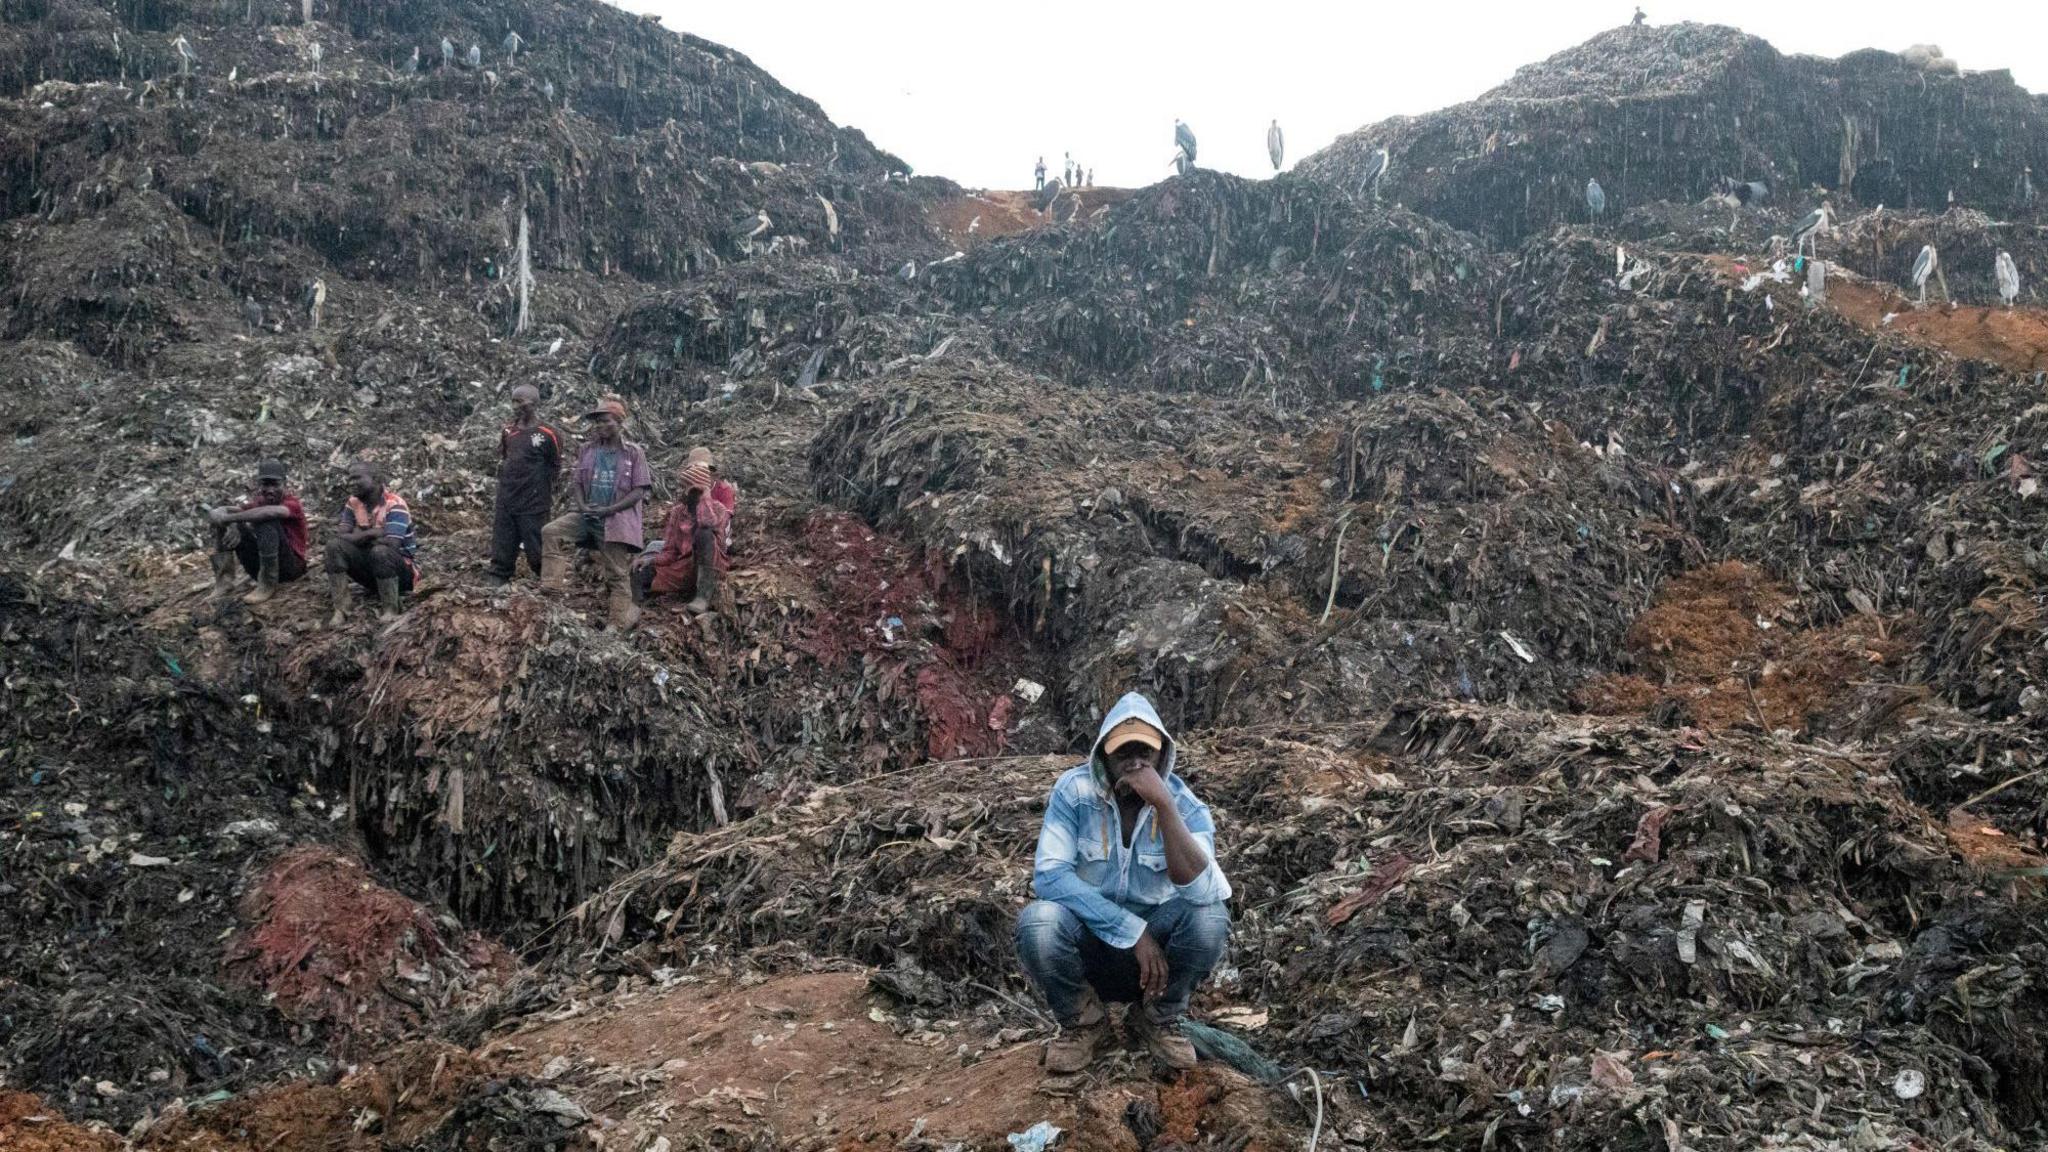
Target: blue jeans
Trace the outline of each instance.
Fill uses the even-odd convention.
[[[1063,1028],[1092,1023],[1091,988],[1103,1003],[1139,1003],[1142,999],[1135,950],[1114,949],[1099,939],[1073,913],[1057,903],[1037,899],[1023,908],[1016,927],[1016,945],[1019,961]],[[1169,964],[1166,992],[1145,1006],[1154,1023],[1170,1024],[1185,1014],[1192,991],[1209,976],[1224,954],[1231,924],[1225,904],[1196,905],[1177,898],[1139,913],[1147,922],[1146,933],[1160,945]]]

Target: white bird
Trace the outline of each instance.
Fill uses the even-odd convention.
[[[1911,278],[1918,291],[1917,304],[1925,305],[1925,288],[1927,279],[1937,271],[1939,262],[1938,254],[1934,246],[1930,244],[1923,246],[1912,267]]]
[[[421,55],[419,47],[415,45],[410,56],[403,69],[407,75],[417,75],[420,65]]]
[[[2019,293],[2020,283],[2018,272],[2013,260],[2008,251],[1999,251],[1995,261],[1995,274],[2001,301],[2009,308],[2013,305]]]
[[[455,61],[455,49],[450,39],[445,36],[440,40],[440,49],[444,67],[453,65]]]
[[[197,59],[196,54],[185,37],[181,35],[175,39],[173,46],[180,58],[180,74],[188,76]]]
[[[564,342],[563,338],[557,337],[551,343],[547,350],[547,355],[552,356],[558,354],[562,347]]]
[[[1829,232],[1831,224],[1831,205],[1825,199],[1820,207],[1811,212],[1795,226],[1792,236],[1796,254],[1810,246],[1813,255],[1817,255],[1817,236]]]
[[[1603,214],[1606,206],[1606,198],[1603,190],[1596,179],[1589,179],[1585,187],[1584,194],[1585,200],[1591,216],[1596,218]]]
[[[507,56],[508,62],[516,61],[516,57],[524,43],[523,38],[515,31],[509,31],[501,44]]]
[[[1267,147],[1274,170],[1278,171],[1282,168],[1284,153],[1284,136],[1275,118],[1272,122],[1267,133]]]
[[[542,93],[545,99],[549,104],[553,103],[555,96],[555,89],[551,80],[543,82],[542,89]]]
[[[1360,186],[1361,195],[1370,187],[1375,202],[1379,199],[1381,187],[1390,168],[1390,155],[1387,148],[1381,146],[1372,154],[1365,167]]]
[[[324,58],[324,51],[322,45],[317,41],[310,44],[310,55],[316,77],[319,73],[321,65]]]
[[[472,69],[480,68],[482,60],[480,46],[473,43],[469,49],[466,57],[468,66]]]

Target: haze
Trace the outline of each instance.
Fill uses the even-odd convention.
[[[664,26],[733,47],[921,173],[946,176],[972,187],[1027,188],[1038,155],[1055,178],[1068,151],[1104,185],[1144,185],[1168,175],[1174,118],[1184,118],[1199,135],[1201,165],[1244,175],[1271,173],[1264,146],[1267,126],[1277,116],[1286,134],[1289,165],[1340,135],[1389,115],[1420,113],[1477,96],[1526,65],[1630,19],[1630,3],[1355,5],[1279,1],[1233,8],[1060,0],[995,9],[932,2],[838,5],[760,1],[711,6],[664,0],[625,0],[621,8],[662,15]],[[1779,0],[1645,4],[1653,25],[1684,20],[1730,24],[1768,40],[1781,51],[1836,56],[1868,46],[1896,50],[1921,42],[1936,43],[1967,70],[2007,69],[2032,92],[2048,89],[2048,5],[1986,2],[1789,4]]]

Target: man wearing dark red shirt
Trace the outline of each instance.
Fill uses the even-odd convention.
[[[501,431],[498,483],[495,498],[489,578],[499,585],[513,578],[518,554],[523,550],[530,568],[537,578],[541,571],[543,552],[542,529],[550,517],[552,489],[562,456],[558,431],[538,420],[539,391],[531,385],[520,385],[511,392],[514,420]]]
[[[280,460],[264,460],[258,465],[255,489],[239,506],[208,508],[207,516],[213,531],[214,550],[212,564],[215,576],[214,595],[222,595],[231,589],[236,563],[258,583],[243,599],[246,604],[259,605],[274,597],[278,583],[296,581],[306,573],[307,526],[300,499],[286,488],[286,469]]]

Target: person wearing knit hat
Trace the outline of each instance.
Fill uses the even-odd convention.
[[[1050,793],[1038,841],[1032,883],[1035,899],[1020,912],[1015,939],[1018,959],[1062,1029],[1046,1050],[1045,1068],[1059,1075],[1085,1070],[1109,1028],[1104,1002],[1130,1003],[1124,1027],[1170,1070],[1194,1067],[1197,1053],[1177,1028],[1193,991],[1214,971],[1228,943],[1230,886],[1216,860],[1214,817],[1177,773],[1177,747],[1147,697],[1132,691],[1106,715],[1088,761],[1063,773]]]
[[[692,597],[685,608],[694,615],[709,611],[715,600],[718,577],[728,570],[732,520],[738,498],[733,484],[717,478],[712,453],[702,447],[691,450],[678,473],[679,498],[669,511],[660,541],[650,544],[634,562],[634,589],[637,600],[643,603],[655,595],[686,593]]]
[[[602,564],[609,593],[610,624],[617,630],[631,630],[641,615],[631,589],[631,563],[644,544],[643,505],[652,488],[652,477],[642,447],[623,438],[628,409],[620,397],[609,394],[583,416],[591,434],[580,450],[571,485],[572,509],[543,527],[542,588],[549,590],[565,589],[574,550],[594,551]]]
[[[214,595],[223,595],[231,588],[237,563],[257,584],[242,599],[253,607],[269,601],[280,583],[297,582],[307,571],[307,521],[301,502],[287,487],[285,464],[269,458],[258,463],[254,488],[239,505],[210,508],[206,513],[213,537]]]

